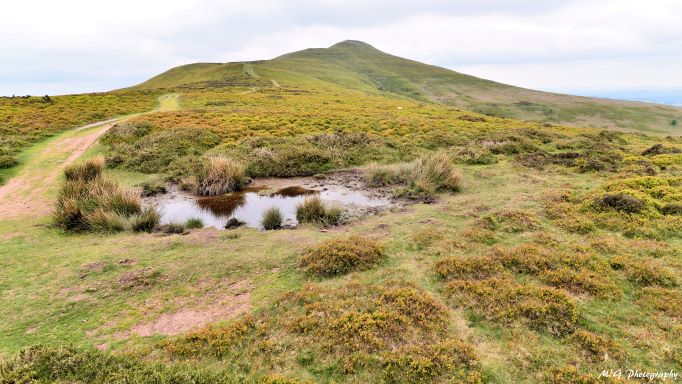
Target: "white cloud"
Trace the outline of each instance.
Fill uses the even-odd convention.
[[[523,0],[512,2],[500,0],[464,1],[377,1],[341,0],[321,1],[307,0],[277,1],[161,0],[102,2],[78,0],[55,1],[7,2],[0,13],[0,94],[57,93],[103,90],[131,85],[176,65],[198,61],[229,61],[262,59],[309,47],[324,47],[345,39],[363,40],[387,52],[512,84],[544,89],[566,89],[624,87],[682,87],[682,71],[678,64],[682,55],[682,3],[675,0],[586,0],[564,1]]]

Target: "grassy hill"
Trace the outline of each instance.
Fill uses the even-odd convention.
[[[273,79],[278,84],[291,87],[322,88],[332,85],[348,89],[364,91],[368,93],[402,97],[422,102],[431,102],[491,115],[527,120],[537,120],[555,124],[594,127],[665,134],[679,134],[679,127],[672,122],[682,120],[682,109],[669,106],[564,95],[537,91],[516,87],[459,73],[451,70],[406,59],[384,53],[365,43],[354,41],[345,41],[324,49],[308,49],[287,54],[270,60],[241,63],[212,64],[208,63],[192,64],[174,68],[135,87],[141,89],[187,87],[196,88],[212,88],[228,86],[270,86]]]
[[[0,384],[31,383],[243,383],[266,384],[351,383],[538,383],[557,384],[623,382],[598,377],[603,370],[637,369],[641,372],[682,371],[682,138],[551,124],[532,103],[572,105],[580,119],[598,118],[621,129],[656,130],[634,124],[669,118],[654,105],[603,101],[528,91],[387,55],[361,42],[344,42],[328,49],[311,49],[260,62],[192,65],[175,68],[133,88],[105,94],[0,100],[0,155],[17,156],[0,174],[6,181],[0,191]],[[334,222],[329,212],[349,213],[352,207],[320,207],[308,202],[300,218],[315,211],[318,218],[293,228],[264,230],[246,227],[224,230],[183,222],[158,227],[158,211],[148,206],[147,192],[198,200],[199,187],[243,187],[252,177],[272,188],[290,176],[299,176],[322,189],[337,184],[374,196],[383,196],[397,205]],[[537,114],[538,122],[476,113],[494,105],[499,115]],[[116,115],[115,122],[70,129],[76,125]]]

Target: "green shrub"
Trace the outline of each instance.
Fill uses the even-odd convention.
[[[620,212],[635,214],[640,212],[646,208],[646,204],[632,195],[621,193],[615,194],[606,194],[598,198],[595,202],[598,207],[613,209]]]
[[[104,158],[100,157],[95,157],[84,162],[72,164],[65,167],[63,172],[67,181],[74,181],[78,180],[85,181],[89,181],[94,179],[102,174],[104,167]]]
[[[207,196],[219,195],[240,190],[246,185],[248,180],[245,175],[245,167],[241,164],[228,158],[222,157],[211,157],[204,165],[196,176],[197,182],[196,193],[203,196]]]
[[[13,167],[14,166],[18,164],[18,161],[13,157],[9,155],[0,155],[0,169]]]
[[[662,214],[667,215],[682,215],[682,203],[671,203],[663,206],[662,206],[660,210]]]
[[[255,148],[244,158],[247,164],[246,170],[251,177],[266,177],[270,176],[279,177],[308,176],[323,173],[332,168],[332,161],[329,155],[323,151],[315,147],[308,144],[297,145],[295,144],[282,144],[265,147]]]
[[[359,271],[368,269],[377,264],[385,258],[383,246],[373,240],[357,236],[346,237],[327,241],[315,247],[309,249],[299,258],[299,265],[309,274],[320,276],[332,276],[345,274],[354,271]]]
[[[264,211],[261,221],[261,224],[265,230],[273,230],[280,229],[282,225],[283,217],[281,212],[279,208],[275,207],[271,207]]]
[[[322,226],[334,226],[339,225],[341,221],[342,211],[340,207],[327,207],[318,195],[314,195],[306,198],[296,206],[296,217],[299,223],[311,223]]]
[[[199,229],[204,227],[204,224],[201,218],[188,218],[184,224],[184,228],[189,229]]]
[[[220,142],[220,137],[207,129],[201,128],[174,127],[161,130],[153,130],[138,139],[133,139],[129,142],[119,143],[112,140],[110,149],[107,155],[108,163],[115,165],[119,164],[129,169],[145,173],[163,173],[170,170],[178,160],[188,157],[198,157]]]

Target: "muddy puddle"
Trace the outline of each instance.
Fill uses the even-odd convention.
[[[254,180],[249,187],[242,191],[219,196],[201,197],[180,190],[176,187],[169,188],[168,193],[146,198],[145,202],[156,207],[162,213],[161,224],[176,223],[181,224],[191,218],[200,218],[205,226],[223,229],[229,220],[235,219],[252,228],[261,228],[260,222],[264,211],[271,207],[278,207],[284,216],[284,225],[292,227],[297,225],[296,216],[296,206],[308,196],[317,195],[328,205],[341,207],[344,212],[343,218],[347,220],[352,218],[375,213],[381,210],[390,208],[394,203],[387,193],[362,189],[358,176],[350,172],[329,175],[325,180],[318,180],[313,178],[259,179]]]

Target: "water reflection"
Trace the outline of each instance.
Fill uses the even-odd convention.
[[[267,194],[267,187],[247,188],[243,191],[219,196],[203,197],[195,197],[185,194],[176,194],[162,197],[155,204],[162,212],[161,224],[183,223],[190,218],[200,218],[207,227],[224,228],[225,224],[229,219],[234,218],[244,222],[248,227],[260,228],[260,221],[265,210],[271,207],[278,207],[282,213],[285,223],[296,224],[296,206],[308,196],[314,194],[319,194],[322,199],[328,203],[347,206],[376,207],[389,204],[387,200],[370,197],[359,191],[352,191],[339,186],[321,191],[306,188],[299,186],[289,186]]]

